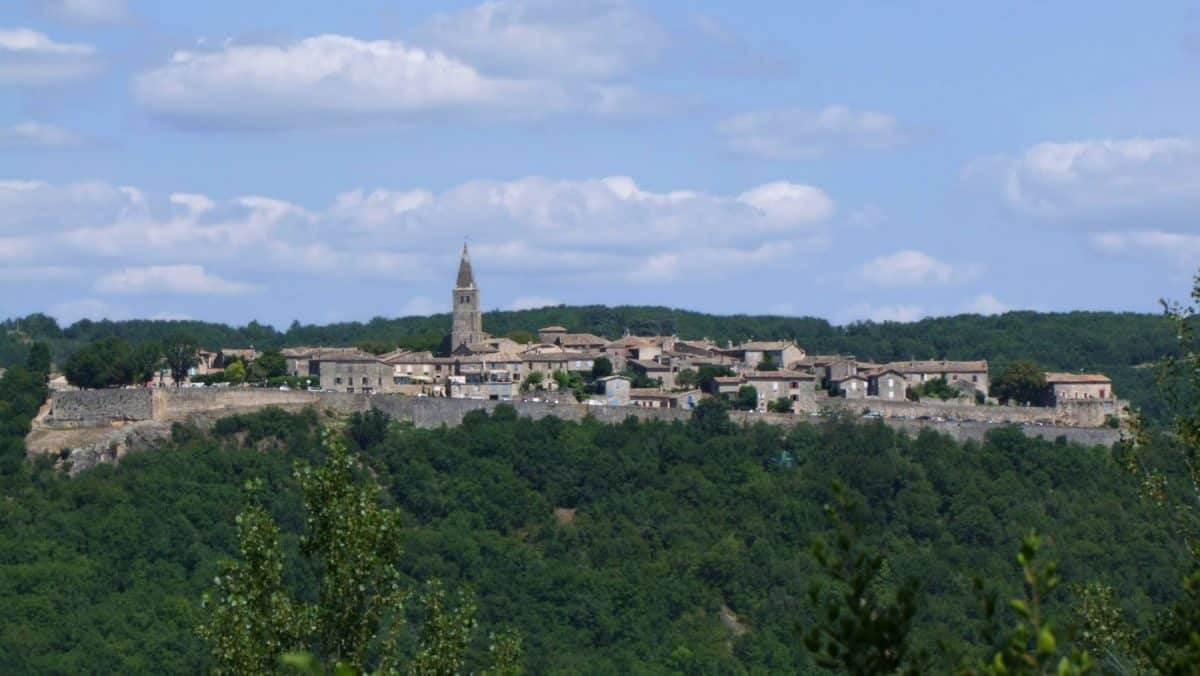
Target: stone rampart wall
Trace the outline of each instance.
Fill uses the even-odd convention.
[[[154,416],[156,420],[178,420],[193,414],[204,414],[228,410],[232,412],[275,406],[286,408],[301,408],[309,406],[345,413],[368,410],[369,406],[369,395],[353,393],[333,393],[298,391],[284,391],[261,388],[189,388],[173,389],[165,388],[154,391]]]
[[[981,422],[1000,421],[1021,424],[1049,424],[1062,426],[1093,427],[1104,426],[1107,415],[1114,415],[1122,403],[1109,400],[1098,400],[1067,402],[1055,407],[1033,407],[965,404],[954,402],[926,401],[918,402],[904,402],[873,399],[855,400],[829,398],[818,403],[824,406],[841,409],[854,413],[861,413],[865,410],[876,412],[888,418],[913,419],[921,417],[955,419],[959,421]]]
[[[468,411],[493,409],[502,402],[477,400],[419,397],[398,394],[324,393],[244,388],[144,389],[54,392],[51,413],[44,422],[48,427],[101,426],[116,421],[156,420],[162,422],[187,419],[191,416],[244,412],[276,405],[293,410],[311,406],[344,414],[372,409],[382,410],[395,420],[408,421],[421,428],[459,425]],[[830,399],[827,404],[858,417],[865,408],[883,414],[885,424],[912,433],[928,427],[961,440],[980,439],[997,425],[986,420],[1017,422],[1028,436],[1052,439],[1062,436],[1081,443],[1110,445],[1120,439],[1117,429],[1054,424],[1046,415],[1056,409],[983,406],[966,406]],[[521,416],[537,419],[553,416],[574,422],[590,416],[603,423],[618,423],[632,416],[645,420],[685,421],[691,418],[690,410],[595,406],[572,403],[510,402]],[[736,424],[761,422],[788,425],[815,418],[805,415],[734,412],[730,416]],[[956,420],[938,421],[939,416]],[[927,415],[929,420],[915,419]]]
[[[144,388],[115,389],[56,392],[52,393],[50,410],[46,422],[68,425],[92,424],[101,425],[117,421],[131,421],[148,420],[153,417],[152,391]]]

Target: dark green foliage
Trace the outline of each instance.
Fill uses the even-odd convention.
[[[1007,606],[1016,622],[999,640],[999,649],[975,667],[967,670],[967,674],[984,674],[989,676],[1024,675],[1030,676],[1053,673],[1059,676],[1072,676],[1091,673],[1095,666],[1092,657],[1086,650],[1066,648],[1059,643],[1065,635],[1061,630],[1057,631],[1047,613],[1047,602],[1060,583],[1058,562],[1054,561],[1040,561],[1044,543],[1043,538],[1034,531],[1022,538],[1017,557],[1024,583],[1023,595],[1009,601]],[[997,609],[995,602],[996,594],[984,593],[985,629],[994,628]],[[984,585],[983,579],[976,577],[975,588],[982,590]]]
[[[597,358],[593,361],[592,378],[597,379],[607,377],[613,375],[613,366],[611,362],[607,357],[602,356]]]
[[[713,394],[717,393],[713,378],[720,377],[727,377],[732,375],[732,369],[727,366],[702,365],[697,372],[697,379],[702,391]]]
[[[278,349],[271,349],[265,351],[253,362],[252,367],[256,377],[267,379],[281,377],[287,374],[286,360]]]
[[[30,348],[26,361],[26,367],[31,373],[40,375],[44,378],[47,378],[51,370],[52,364],[51,352],[49,346],[43,342],[39,341],[33,343]]]
[[[782,413],[791,413],[793,410],[793,401],[785,395],[769,403],[768,407],[771,412]]]
[[[815,579],[808,593],[813,607],[821,610],[803,639],[818,665],[840,672],[860,676],[880,674],[919,674],[922,659],[909,656],[909,636],[916,611],[918,583],[914,577],[897,584],[894,600],[881,599],[877,583],[886,560],[880,553],[860,550],[857,544],[861,527],[846,514],[853,506],[840,483],[834,485],[837,502],[825,508],[835,528],[832,548],[820,539],[813,546],[813,556],[831,583],[826,589]]]
[[[164,360],[170,372],[173,382],[177,384],[185,380],[190,370],[198,364],[198,346],[194,338],[184,332],[174,332],[164,340],[162,348]]]
[[[918,400],[923,399],[934,399],[949,400],[957,398],[961,395],[960,391],[950,386],[945,378],[939,377],[924,382],[916,387],[910,388],[909,391],[915,394]]]
[[[908,438],[884,426],[835,418],[791,428],[732,425],[720,401],[706,400],[687,424],[631,421],[615,425],[520,419],[511,407],[472,414],[462,427],[430,430],[393,426],[384,438],[357,455],[386,492],[382,504],[402,513],[400,572],[405,589],[419,590],[428,579],[442,579],[447,589],[475,591],[481,626],[515,628],[523,638],[523,659],[531,673],[811,673],[817,665],[794,631],[820,619],[806,592],[812,579],[837,588],[807,551],[811,541],[836,537],[821,514],[835,480],[843,481],[863,528],[857,545],[886,555],[873,584],[879,599],[893,599],[905,579],[918,578],[923,588],[908,636],[909,650],[959,656],[974,664],[991,658],[997,648],[981,634],[972,576],[995,581],[999,598],[1023,598],[1010,552],[1029,527],[1053,535],[1060,574],[1069,582],[1102,579],[1116,590],[1121,613],[1134,627],[1151,627],[1160,608],[1191,609],[1178,583],[1190,557],[1154,504],[1144,501],[1124,470],[1128,446],[1115,451],[1027,439],[1014,429],[997,429],[982,443],[959,443],[930,432]],[[295,459],[322,465],[316,414],[272,410],[231,418],[208,435],[182,424],[159,451],[126,456],[119,467],[101,466],[74,479],[24,461],[19,440],[44,397],[44,387],[21,367],[0,379],[0,407],[7,432],[0,438],[16,472],[0,476],[0,656],[6,670],[21,673],[201,673],[213,667],[206,646],[192,631],[200,617],[199,599],[219,573],[218,561],[239,556],[236,516],[246,480],[263,479],[262,506],[278,526],[284,585],[306,604],[320,597],[320,566],[301,554],[299,538],[306,530],[301,487],[290,470]],[[1162,469],[1168,495],[1187,498],[1186,470],[1168,437],[1150,436],[1138,456]],[[1045,615],[1064,629],[1076,603],[1063,585],[1045,597]],[[464,670],[478,671],[491,660],[488,642],[480,632],[465,651]],[[401,653],[416,656],[423,611],[413,602]],[[931,664],[926,673],[948,673],[961,662]],[[555,519],[555,508],[573,510],[571,520]]]
[[[386,414],[376,409],[372,409],[365,412],[356,412],[351,415],[346,430],[347,434],[359,448],[364,450],[382,442],[386,439],[390,419]]]
[[[135,367],[133,361],[133,348],[124,340],[114,337],[108,337],[91,344],[75,352],[66,362],[64,372],[68,381],[75,386],[88,389],[133,384],[135,380]]]
[[[989,389],[991,394],[1003,403],[1013,402],[1021,404],[1042,405],[1049,403],[1049,399],[1044,370],[1032,362],[1021,360],[1010,364],[998,375],[992,379]]]
[[[738,410],[747,411],[752,411],[757,409],[758,405],[758,392],[755,387],[748,385],[742,385],[739,389],[733,403],[733,407]]]

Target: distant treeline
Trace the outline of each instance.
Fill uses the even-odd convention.
[[[844,353],[875,361],[914,359],[989,359],[994,374],[1013,360],[1030,360],[1047,369],[1101,371],[1113,378],[1116,393],[1142,407],[1152,418],[1161,415],[1162,407],[1155,388],[1153,362],[1175,350],[1171,325],[1160,315],[1104,312],[1043,313],[1013,312],[991,317],[967,315],[926,319],[915,323],[855,323],[839,327],[819,318],[739,315],[722,316],[655,306],[561,306],[521,311],[494,311],[484,314],[485,331],[529,339],[540,326],[561,325],[574,332],[587,332],[615,339],[627,331],[638,335],[673,334],[683,338],[708,338],[722,344],[750,339],[793,339],[811,353]],[[82,320],[64,328],[45,314],[4,321],[0,342],[0,366],[23,362],[27,349],[24,340],[48,341],[60,364],[80,346],[114,335],[135,344],[184,331],[203,348],[246,347],[264,348],[309,345],[346,346],[359,345],[379,350],[397,347],[438,351],[446,348],[449,314],[317,325],[294,322],[284,331],[255,322],[239,327],[200,321],[135,320],[118,322]]]

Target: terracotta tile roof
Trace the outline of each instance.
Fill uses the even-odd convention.
[[[903,373],[938,373],[961,372],[988,372],[988,364],[987,360],[968,361],[928,360],[926,361],[899,361],[886,364],[882,367],[895,369]]]
[[[1053,373],[1047,372],[1045,376],[1047,384],[1111,384],[1111,379],[1103,374],[1065,373]]]
[[[558,338],[558,342],[565,347],[573,346],[590,345],[602,346],[610,342],[605,338],[588,333],[576,333],[574,334],[564,334]]]
[[[782,380],[805,379],[815,379],[815,375],[807,372],[780,369],[773,371],[755,371],[744,374],[746,379],[761,380]]]
[[[737,346],[736,350],[781,350],[790,347],[799,347],[792,341],[750,341]]]
[[[617,348],[642,347],[650,345],[650,342],[640,337],[629,335],[630,336],[625,336],[620,339],[609,342],[606,345],[607,348]]]
[[[854,360],[853,355],[807,355],[794,363],[804,366],[813,366],[824,365],[846,360]]]
[[[535,354],[525,353],[521,355],[522,361],[533,362],[568,362],[578,360],[594,360],[599,356],[594,353],[582,352],[559,352],[561,353],[539,354]]]
[[[671,399],[678,399],[690,396],[698,396],[701,394],[700,390],[693,390],[678,392],[670,392],[652,388],[630,388],[630,394],[632,398]]]
[[[662,364],[652,360],[631,360],[630,363],[646,370],[652,370],[659,371],[670,370],[670,366]]]

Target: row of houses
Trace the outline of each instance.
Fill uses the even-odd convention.
[[[608,359],[615,373],[633,373],[656,387],[632,387],[632,379],[619,375],[600,379],[593,398],[597,404],[690,408],[704,395],[696,388],[695,374],[708,365],[732,374],[713,378],[711,393],[734,397],[746,386],[756,391],[760,411],[785,398],[797,409],[810,409],[829,396],[867,400],[906,401],[910,391],[938,378],[969,402],[989,399],[988,361],[914,360],[876,364],[847,355],[809,355],[793,341],[756,341],[720,346],[708,340],[683,340],[673,336],[624,336],[614,341],[588,333],[571,333],[561,326],[540,328],[536,343],[519,344],[509,339],[484,336],[477,342],[461,345],[448,356],[402,350],[376,355],[352,348],[302,347],[282,350],[289,375],[316,378],[324,391],[401,394],[504,400],[522,397],[521,383],[540,372],[543,390],[555,391],[555,372],[576,373],[589,379],[599,358]],[[1054,402],[1114,398],[1110,379],[1100,374],[1047,373],[1047,381]],[[203,370],[216,370],[231,356],[251,361],[259,355],[251,350],[225,350],[200,355]]]

